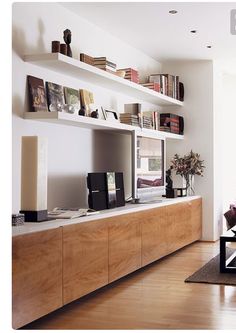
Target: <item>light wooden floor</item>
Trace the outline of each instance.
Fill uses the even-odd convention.
[[[122,279],[96,292],[70,304],[49,315],[44,317],[25,327],[29,329],[231,329],[236,328],[236,287],[205,284],[184,283],[184,279],[197,270],[219,252],[219,243],[197,242]]]

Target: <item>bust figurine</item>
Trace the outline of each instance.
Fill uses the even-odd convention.
[[[70,45],[71,41],[71,31],[69,29],[65,29],[67,30],[64,30],[63,34],[63,38],[67,46],[67,56],[72,57],[72,53]]]
[[[167,171],[166,169],[166,188],[168,189],[172,189],[173,187],[173,181],[171,177],[171,169],[170,167]]]

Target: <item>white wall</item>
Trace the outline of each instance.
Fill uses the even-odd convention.
[[[86,172],[111,170],[124,171],[127,196],[131,185],[131,171],[130,160],[121,156],[130,156],[130,139],[126,136],[111,136],[85,129],[25,120],[22,117],[23,112],[28,110],[28,100],[26,80],[27,74],[42,78],[46,81],[50,81],[75,88],[86,88],[93,91],[96,104],[112,108],[122,112],[124,103],[139,102],[121,94],[106,90],[85,82],[72,78],[23,62],[22,58],[24,54],[43,53],[51,51],[51,40],[59,40],[63,41],[62,37],[64,29],[69,28],[72,32],[72,50],[74,58],[79,58],[80,51],[95,56],[106,56],[117,64],[118,68],[127,67],[134,67],[140,71],[141,77],[145,77],[147,73],[160,71],[160,64],[140,51],[133,48],[114,37],[56,3],[14,3],[13,9],[13,128],[13,212],[17,212],[20,208],[20,187],[21,135],[39,135],[48,137],[49,146],[48,169],[48,208],[51,209],[56,206],[83,206],[87,205]],[[143,103],[147,109],[156,110],[156,106]]]
[[[222,172],[223,194],[223,207],[224,211],[228,210],[230,202],[236,201],[236,155],[236,126],[235,128],[236,120],[236,75],[224,74],[222,77],[222,85],[223,107],[222,124],[221,129],[222,135]]]
[[[170,62],[163,64],[163,70],[180,76],[180,80],[184,82],[185,92],[184,106],[177,110],[173,108],[179,115],[183,115],[185,120],[185,139],[182,141],[169,141],[167,144],[167,165],[176,152],[181,155],[187,154],[191,149],[195,152],[200,153],[201,157],[204,161],[205,166],[204,177],[195,176],[195,193],[203,196],[203,231],[202,240],[215,240],[214,221],[214,179],[213,175],[214,171],[213,164],[213,150],[214,146],[213,137],[213,65],[212,61],[185,61],[183,62]],[[171,108],[168,109],[171,113]]]

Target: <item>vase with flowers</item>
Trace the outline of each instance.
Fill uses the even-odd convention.
[[[200,159],[200,154],[196,153],[195,153],[191,150],[189,154],[185,155],[182,157],[177,154],[176,153],[171,161],[171,168],[176,171],[176,175],[180,175],[184,178],[186,182],[187,192],[188,195],[192,195],[195,193],[194,186],[194,176],[196,175],[203,176],[203,172],[205,167],[204,165],[204,161]]]

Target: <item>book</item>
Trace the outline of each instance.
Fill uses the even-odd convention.
[[[46,93],[44,85],[44,81],[42,79],[28,75],[27,77],[29,93],[30,111],[32,112],[43,111],[47,112],[48,110],[47,102]]]
[[[90,56],[83,53],[81,53],[80,56],[80,61],[81,61],[93,66],[94,64],[94,58]]]
[[[95,65],[106,65],[116,69],[116,64],[109,61],[96,61],[95,59],[94,64]]]
[[[57,106],[58,104],[62,105],[66,103],[65,102],[63,88],[62,86],[51,82],[46,82],[47,95],[48,105],[49,106],[52,104]]]
[[[94,65],[94,67],[99,68],[105,70],[107,70],[108,68],[108,70],[116,72],[116,69],[107,65]]]
[[[108,65],[112,67],[116,68],[116,64],[112,62],[105,57],[97,58],[96,56],[94,59],[94,65],[99,64],[103,64]]]
[[[93,214],[97,214],[100,212],[89,208],[71,209],[59,208],[57,207],[48,213],[48,217],[50,218],[59,219],[71,219],[86,216],[95,215]]]
[[[80,92],[80,96],[81,106],[85,107],[86,112],[86,116],[89,116],[90,114],[90,104],[93,104],[94,102],[93,93],[84,89],[80,89],[79,92]]]
[[[65,99],[66,104],[74,105],[75,104],[79,106],[80,108],[80,97],[79,90],[73,89],[74,88],[64,87],[64,91]]]

